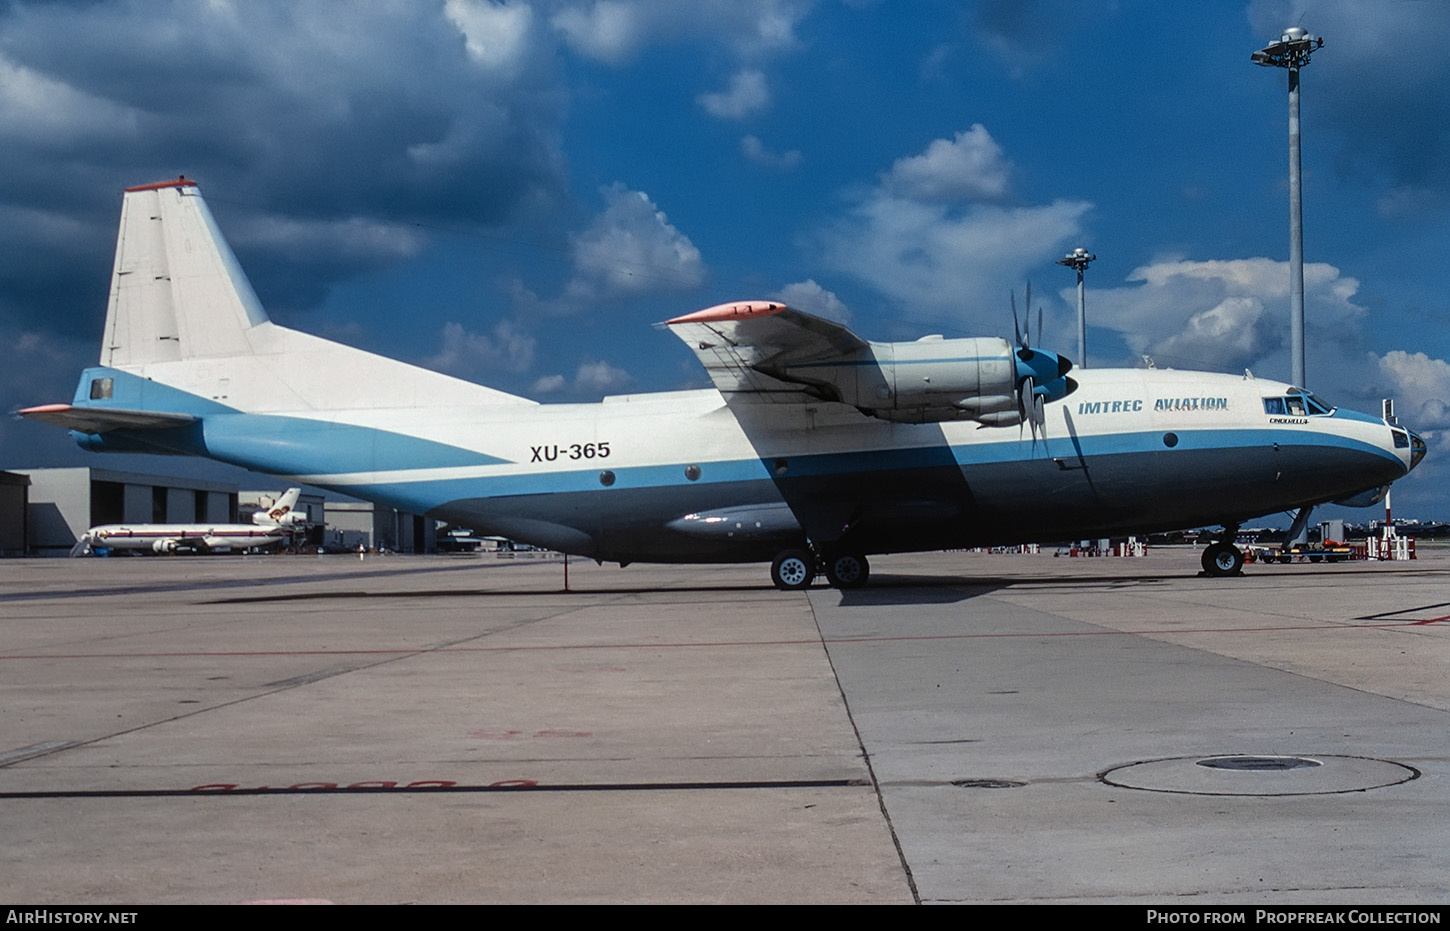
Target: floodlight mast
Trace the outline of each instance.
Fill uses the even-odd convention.
[[[1078,354],[1077,367],[1087,369],[1085,309],[1085,295],[1084,272],[1090,263],[1098,257],[1094,254],[1090,254],[1085,248],[1079,247],[1062,259],[1057,260],[1057,264],[1073,268],[1077,271],[1078,311]]]
[[[1280,39],[1253,53],[1251,60],[1262,66],[1287,68],[1289,75],[1289,157],[1290,225],[1291,383],[1306,388],[1305,362],[1302,197],[1300,142],[1300,106],[1299,69],[1308,64],[1312,52],[1323,45],[1323,37],[1314,37],[1298,26],[1284,29]]]

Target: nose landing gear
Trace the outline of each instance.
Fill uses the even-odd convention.
[[[1245,560],[1243,552],[1233,544],[1239,528],[1238,524],[1226,524],[1224,532],[1217,541],[1206,548],[1200,560],[1205,574],[1212,577],[1226,577],[1240,574]]]

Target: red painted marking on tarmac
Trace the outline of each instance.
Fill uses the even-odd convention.
[[[279,792],[318,792],[377,791],[423,789],[446,789],[456,787],[459,783],[449,780],[420,780],[401,785],[395,780],[356,782],[345,786],[330,782],[311,782],[282,786],[263,786],[244,787],[235,783],[218,783],[196,786],[187,791],[208,794]],[[503,787],[532,786],[538,784],[531,780],[511,779],[489,783],[487,787]]]
[[[1450,620],[1450,615],[1432,618],[1411,622],[1411,626],[1420,626],[1427,625],[1448,620]]]

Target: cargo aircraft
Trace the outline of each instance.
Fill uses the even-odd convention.
[[[1333,407],[1302,388],[1252,377],[1169,370],[1078,369],[1053,352],[1000,338],[868,342],[841,325],[771,301],[741,301],[681,316],[665,323],[699,357],[715,386],[708,389],[606,397],[600,404],[543,404],[278,326],[269,320],[192,180],[183,177],[126,190],[99,366],[84,371],[72,402],[28,408],[23,415],[69,428],[86,450],[200,455],[601,562],[771,562],[772,581],[782,589],[805,589],[822,569],[832,585],[851,588],[867,581],[869,555],[904,551],[1072,540],[1221,524],[1225,531],[1202,555],[1207,574],[1238,574],[1244,557],[1233,541],[1241,522],[1264,514],[1332,502],[1370,504],[1426,454],[1420,437],[1384,419]]]
[[[252,524],[191,523],[187,524],[118,524],[93,527],[78,540],[69,553],[73,557],[104,550],[163,554],[196,553],[253,549],[283,542],[295,530],[306,523],[306,514],[295,510],[301,491],[301,487],[292,487],[285,492],[267,509],[252,514]]]

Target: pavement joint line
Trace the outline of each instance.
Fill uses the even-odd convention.
[[[830,652],[830,640],[825,637],[812,599],[808,593],[805,601],[818,634],[820,643],[842,701],[848,723],[854,735],[884,822],[887,828],[914,903],[920,906],[922,899],[912,869],[886,801],[869,752],[851,707],[851,702],[837,671],[835,661]]]

